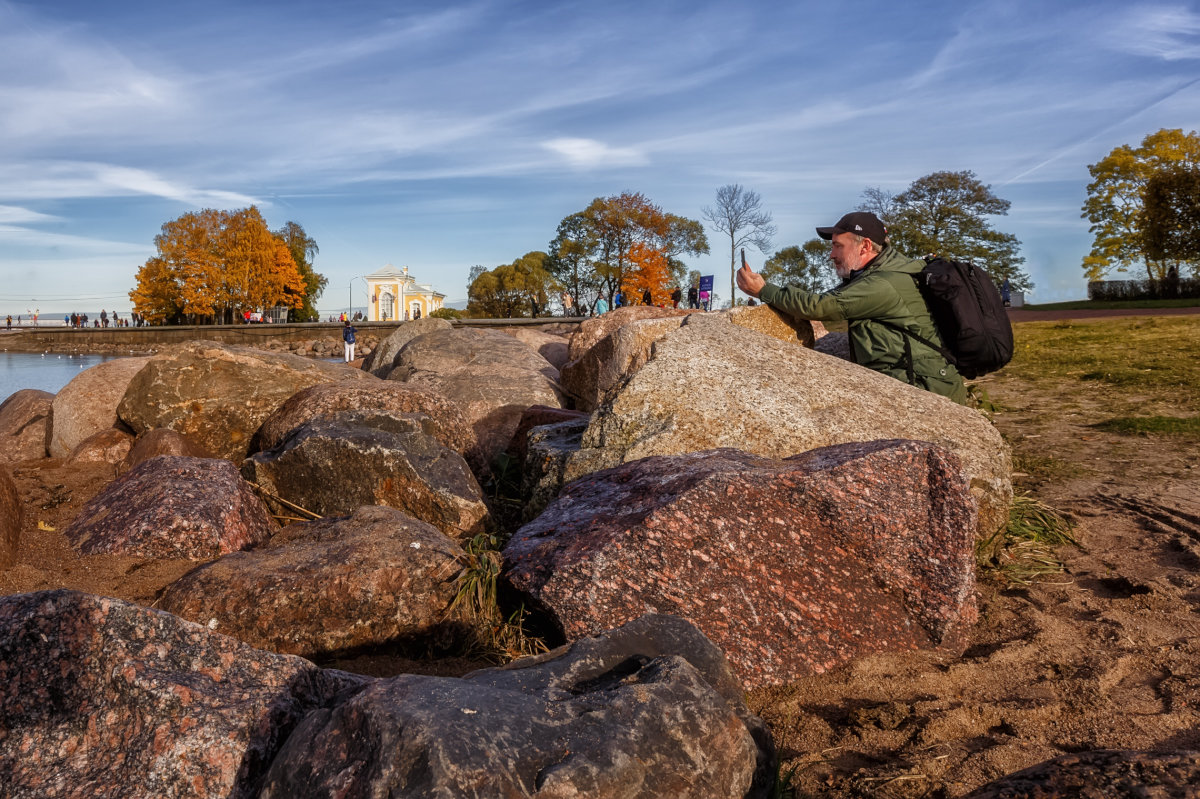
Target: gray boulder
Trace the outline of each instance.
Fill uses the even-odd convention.
[[[570,462],[565,479],[572,480],[600,466],[610,466],[653,455],[670,455],[730,446],[774,459],[840,443],[900,438],[927,441],[941,445],[959,457],[979,507],[979,532],[987,536],[1005,524],[1012,494],[1009,449],[995,428],[978,412],[867,369],[735,325],[719,314],[694,314],[677,330],[668,331],[654,342],[646,363],[611,392],[583,435],[580,453]]]
[[[823,448],[779,461],[729,449],[641,459],[573,482],[540,516],[516,532],[504,550],[503,577],[571,641],[650,612],[678,614],[695,624],[724,651],[748,687],[778,686],[827,670],[865,654],[927,647],[960,653],[977,618],[974,590],[974,504],[955,457],[922,441],[882,441]]]
[[[0,462],[15,462],[46,457],[48,432],[54,394],[36,389],[22,389],[9,396],[0,406]]]
[[[356,796],[541,797],[728,799],[766,796],[774,757],[773,746],[761,722],[744,708],[740,688],[717,649],[692,627],[676,618],[650,616],[593,639],[458,679],[408,675],[376,681],[341,706],[311,713],[290,737],[268,774],[261,799]]]
[[[524,344],[498,331],[457,328],[425,334],[413,340],[402,350],[388,379],[431,389],[456,403],[475,432],[483,455],[490,462],[508,447],[526,409],[533,405],[563,407],[564,400],[558,385],[559,373],[550,363]]]
[[[349,516],[288,525],[258,549],[230,554],[194,570],[166,588],[160,607],[262,649],[310,657],[370,646],[411,642],[452,642],[461,633],[448,612],[456,587],[453,577],[461,570],[462,549],[439,531],[392,508],[365,505]]]
[[[472,428],[466,421],[457,405],[435,391],[392,381],[353,380],[318,384],[301,390],[289,398],[265,420],[253,438],[249,450],[250,454],[279,447],[289,434],[304,423],[345,411],[351,411],[424,414],[433,424],[433,434],[440,443],[463,456],[477,475],[486,474],[486,463]],[[424,319],[404,325],[417,325]]]
[[[90,500],[63,532],[70,544],[82,554],[116,554],[155,558],[207,560],[263,542],[278,529],[262,503],[228,460],[159,455],[122,474]]]
[[[502,332],[522,342],[543,357],[557,369],[561,370],[568,360],[568,347],[569,335],[553,333],[546,330],[522,326],[502,327]]]
[[[166,797],[252,799],[278,748],[304,714],[330,703],[339,693],[357,688],[364,680],[340,672],[323,671],[303,659],[258,651],[169,614],[120,601],[66,590],[0,597],[0,785],[0,793],[12,799]]]
[[[351,366],[317,361],[299,356],[208,342],[191,342],[165,355],[152,358],[130,383],[118,407],[119,418],[137,434],[163,427],[177,431],[216,456],[239,462],[246,456],[251,438],[268,416],[298,390],[318,383],[345,380],[375,380],[373,376]]]
[[[81,372],[56,394],[52,404],[51,431],[47,447],[50,457],[65,459],[78,444],[91,435],[113,427],[118,421],[117,409],[132,380],[150,361],[150,357],[128,357],[106,361]]]
[[[395,357],[408,342],[421,335],[434,331],[451,329],[453,325],[447,320],[433,317],[425,317],[419,320],[407,321],[399,324],[394,332],[381,341],[363,360],[362,369],[381,378],[386,378],[394,366]]]
[[[481,488],[463,457],[437,440],[438,425],[423,414],[376,411],[343,411],[302,424],[275,449],[258,453],[243,462],[242,472],[246,479],[287,502],[323,516],[347,515],[362,505],[384,505],[397,508],[458,540],[467,540],[488,528],[490,519]],[[286,504],[274,507],[282,516],[289,513]]]

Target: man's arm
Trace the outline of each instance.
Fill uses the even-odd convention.
[[[761,275],[752,271],[748,265],[744,265],[736,273],[737,286],[747,294],[757,298],[777,309],[799,319],[834,321],[846,318],[836,297],[830,294],[809,292],[793,286],[780,287],[767,283]]]

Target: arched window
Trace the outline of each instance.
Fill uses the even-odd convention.
[[[395,299],[393,294],[389,291],[385,291],[381,294],[379,306],[380,321],[389,321],[395,319]]]

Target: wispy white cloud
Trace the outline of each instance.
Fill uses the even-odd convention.
[[[648,162],[646,155],[637,149],[629,147],[614,147],[593,139],[579,138],[557,138],[543,142],[542,147],[559,155],[572,167],[587,169],[614,166],[642,165]]]
[[[1111,18],[1106,26],[1105,43],[1111,48],[1118,51],[1170,61],[1200,58],[1200,14],[1180,5],[1131,5]]]
[[[160,197],[193,206],[239,207],[264,202],[247,195],[224,190],[199,188],[185,182],[175,181],[148,170],[101,163],[59,161],[55,162],[0,163],[0,198],[15,199],[55,199],[94,198],[147,195]]]
[[[0,205],[0,226],[29,223],[54,221],[57,217],[17,206]]]

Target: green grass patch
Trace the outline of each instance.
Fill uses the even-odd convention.
[[[1062,572],[1064,567],[1056,552],[1057,548],[1064,545],[1080,546],[1073,535],[1071,523],[1052,508],[1028,495],[1014,496],[1009,512],[1008,524],[989,538],[976,544],[976,561],[980,570],[991,574],[1004,582],[1027,585],[1037,579]]]
[[[1120,389],[1122,393],[1138,393],[1138,401],[1153,399],[1166,401],[1186,415],[1200,414],[1200,360],[1194,356],[1200,349],[1200,317],[1147,317],[1022,323],[1014,326],[1015,348],[1013,360],[1004,373],[1036,380],[1074,380]]]
[[[1120,301],[1116,300],[1102,301],[1082,300],[1040,304],[1026,304],[1018,310],[1044,311],[1057,310],[1080,310],[1145,309],[1191,307],[1200,306],[1200,298],[1186,298],[1182,299],[1153,299]]]
[[[1200,417],[1143,416],[1127,416],[1114,418],[1092,425],[1094,428],[1123,435],[1171,435],[1200,437]]]

